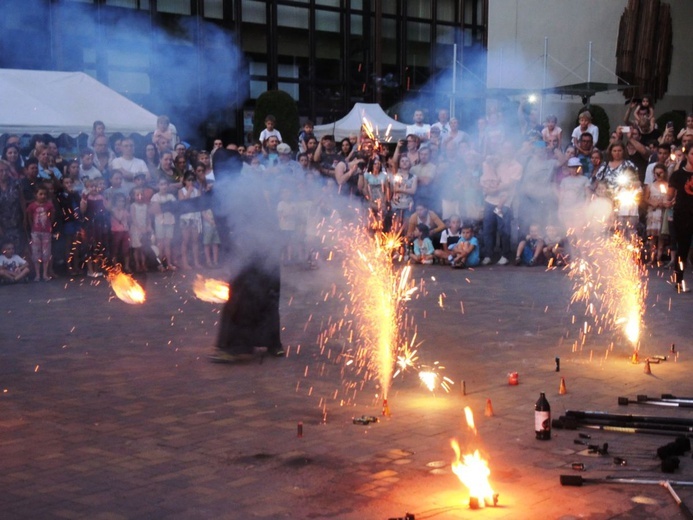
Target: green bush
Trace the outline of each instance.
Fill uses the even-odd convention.
[[[591,105],[580,108],[576,116],[575,126],[579,126],[579,114],[586,110],[590,112],[592,116],[592,123],[598,127],[599,131],[599,139],[595,146],[600,150],[604,150],[608,147],[611,131],[609,117],[603,108],[598,105]]]
[[[286,92],[279,90],[267,91],[260,95],[257,100],[253,120],[253,134],[255,139],[259,138],[260,133],[265,129],[265,125],[264,120],[267,115],[273,115],[276,119],[276,123],[275,127],[282,135],[283,142],[290,145],[293,151],[297,151],[297,144],[299,129],[299,115],[296,101]]]

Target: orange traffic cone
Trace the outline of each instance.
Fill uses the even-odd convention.
[[[485,411],[485,416],[490,417],[494,416],[494,413],[491,401],[491,399],[487,397]]]
[[[559,388],[559,394],[561,395],[565,395],[567,392],[567,390],[564,377],[561,377]]]
[[[649,359],[646,359],[644,369],[644,373],[647,374],[652,374],[650,363]]]
[[[631,359],[631,363],[634,364],[638,364],[639,362],[639,357],[638,352],[637,350],[633,352]]]
[[[384,398],[383,403],[382,415],[385,416],[389,417],[391,415],[387,399],[385,399]]]

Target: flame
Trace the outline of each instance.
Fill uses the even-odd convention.
[[[228,301],[230,294],[230,288],[228,283],[218,280],[210,278],[205,278],[198,274],[193,285],[193,289],[197,298],[210,303],[224,303]]]
[[[662,184],[659,185],[660,191],[662,194],[666,194],[667,193],[667,189],[666,185],[662,183]]]
[[[478,450],[475,450],[473,454],[465,454],[462,458],[459,445],[454,438],[450,443],[455,453],[455,458],[451,465],[451,469],[464,485],[469,489],[470,499],[475,498],[478,502],[478,507],[482,507],[494,504],[494,492],[488,479],[490,475],[490,471],[487,461],[482,458]]]
[[[425,371],[423,370],[419,372],[419,378],[430,391],[433,391],[437,387],[438,381],[438,374],[432,371]]]
[[[136,281],[129,275],[120,271],[116,272],[113,272],[108,275],[108,280],[117,297],[122,301],[129,304],[141,304],[145,302],[146,298],[146,293],[139,283]]]
[[[466,406],[464,409],[466,422],[467,422],[467,426],[476,434],[477,432],[476,428],[472,411],[470,407]]]

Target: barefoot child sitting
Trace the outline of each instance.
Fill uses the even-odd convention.
[[[450,262],[453,268],[475,267],[479,265],[480,261],[479,244],[478,240],[473,234],[473,229],[471,224],[465,223],[462,227],[461,232],[461,236],[459,240],[452,249],[452,259]]]
[[[418,224],[414,231],[413,252],[410,256],[411,263],[422,264],[432,264],[434,256],[434,247],[429,237],[429,227],[424,224]]]

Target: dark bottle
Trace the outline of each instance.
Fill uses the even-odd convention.
[[[545,396],[545,393],[541,392],[535,406],[535,427],[536,439],[541,440],[551,440],[551,419],[550,406]]]

